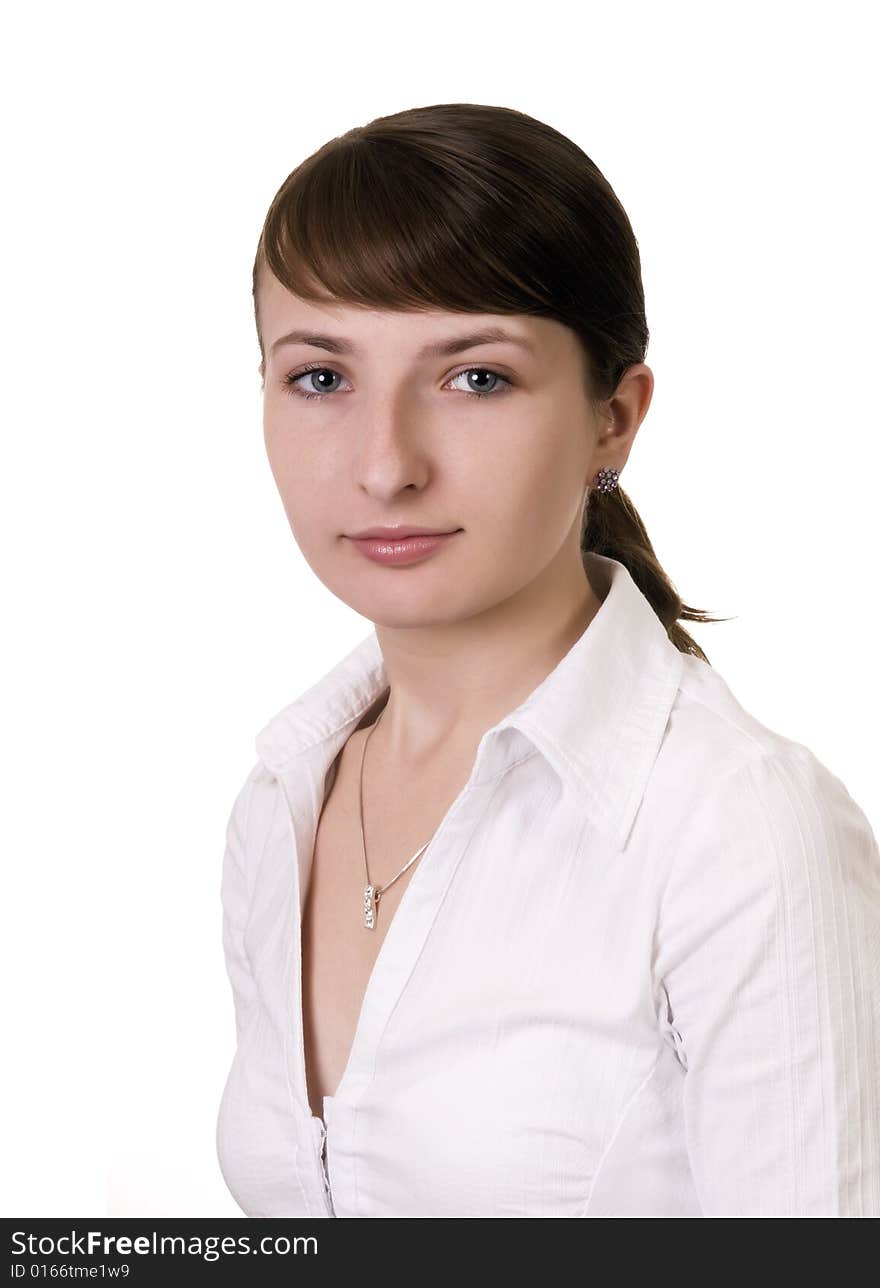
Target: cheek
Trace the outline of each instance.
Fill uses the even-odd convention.
[[[570,436],[533,434],[522,450],[509,452],[500,464],[496,462],[486,476],[492,483],[486,490],[487,520],[496,531],[497,537],[519,552],[534,550],[533,559],[556,550],[568,532],[582,502],[587,461]],[[535,443],[541,443],[541,451],[532,450]]]
[[[322,472],[328,468],[303,449],[304,443],[290,432],[282,416],[274,419],[267,413],[264,417],[264,443],[271,472],[286,512],[290,526],[299,544],[308,544],[315,539],[317,526],[322,523],[326,527],[329,517],[326,513],[328,498],[332,498],[337,490],[322,481]]]

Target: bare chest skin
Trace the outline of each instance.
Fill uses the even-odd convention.
[[[376,958],[405,891],[428,851],[386,890],[379,903],[375,930],[363,927],[363,892],[366,882],[359,816],[359,782],[363,743],[370,729],[358,729],[351,735],[338,756],[319,821],[304,904],[302,932],[302,979],[305,1061],[311,1113],[323,1118],[323,1096],[334,1096],[346,1067],[365,993]],[[374,740],[368,750],[364,786],[365,827],[371,882],[383,887],[432,836],[469,777],[475,751],[419,772],[417,781],[409,784],[388,773],[378,756],[370,758],[380,744]]]

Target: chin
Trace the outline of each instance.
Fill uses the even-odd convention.
[[[396,629],[449,626],[471,615],[452,589],[447,595],[436,587],[415,589],[413,581],[407,587],[400,578],[400,590],[383,595],[367,595],[363,584],[350,594],[339,594],[338,590],[334,592],[355,611],[378,626]]]

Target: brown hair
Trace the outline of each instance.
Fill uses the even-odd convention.
[[[527,314],[556,319],[576,332],[584,351],[585,393],[593,408],[612,395],[627,367],[645,360],[649,336],[637,241],[625,211],[597,166],[574,142],[545,123],[513,109],[483,104],[455,103],[419,107],[380,117],[328,141],[290,173],[272,200],[262,230],[253,269],[254,308],[264,374],[265,354],[259,320],[258,276],[262,264],[291,292],[308,301],[332,300],[377,308]],[[684,603],[658,561],[639,514],[620,486],[606,494],[590,488],[583,514],[581,550],[612,557],[624,564],[680,651],[709,659],[678,621],[720,621]]]

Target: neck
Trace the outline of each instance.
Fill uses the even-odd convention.
[[[373,751],[381,744],[383,761],[413,768],[453,749],[471,747],[485,731],[526,699],[574,645],[597,613],[602,603],[580,566],[580,574],[555,585],[532,586],[488,612],[459,622],[419,628],[376,627],[391,691],[373,706],[369,724],[382,712],[381,728],[376,733]]]

